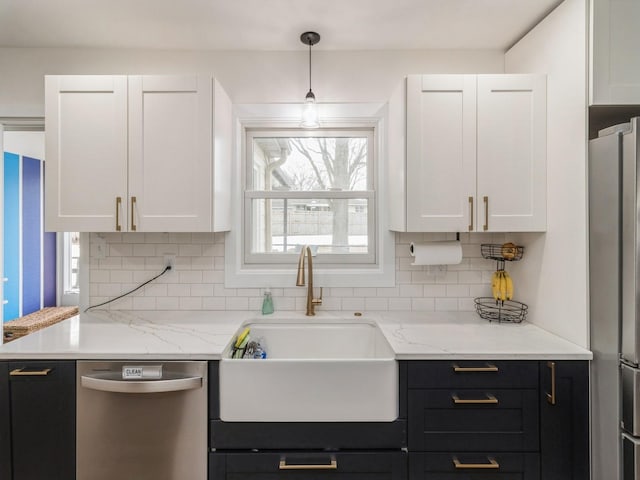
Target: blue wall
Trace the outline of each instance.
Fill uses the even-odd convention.
[[[4,286],[4,298],[7,302],[4,306],[4,321],[20,316],[21,304],[20,257],[21,259],[20,244],[20,160],[18,155],[5,152],[4,157],[4,277],[8,279]]]
[[[5,268],[4,275],[8,280],[5,284],[4,296],[8,303],[4,305],[3,321],[7,321],[36,311],[46,306],[55,306],[56,300],[55,290],[56,280],[55,233],[43,233],[43,164],[40,160],[4,152],[4,258]]]

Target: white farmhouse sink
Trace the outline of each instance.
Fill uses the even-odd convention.
[[[391,347],[375,324],[363,322],[271,319],[267,321],[255,321],[243,325],[239,332],[247,326],[251,328],[251,339],[261,339],[267,353],[267,359],[230,359],[232,343],[225,350],[219,369],[220,403],[220,417],[223,421],[254,422],[357,422],[394,421],[398,414],[398,368]]]

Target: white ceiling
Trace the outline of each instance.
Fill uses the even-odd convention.
[[[505,50],[518,40],[562,0],[0,0],[0,47],[84,47],[210,50],[298,50],[305,47],[299,41],[300,33],[313,29],[321,34],[323,40],[313,49],[334,50],[455,49],[464,48]]]

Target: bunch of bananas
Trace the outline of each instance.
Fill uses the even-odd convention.
[[[513,282],[511,278],[508,273],[504,270],[497,270],[492,277],[492,294],[497,303],[499,301],[511,300],[513,297]]]

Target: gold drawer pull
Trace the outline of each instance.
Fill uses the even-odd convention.
[[[498,399],[494,396],[490,394],[485,394],[487,398],[481,399],[460,399],[457,394],[452,394],[451,397],[455,404],[499,404]]]
[[[282,470],[337,470],[337,461],[334,457],[329,464],[313,464],[289,465],[286,463],[286,459],[281,459],[279,463],[279,469]]]
[[[556,366],[554,361],[548,361],[547,366],[551,371],[551,393],[546,393],[547,400],[550,405],[556,405]]]
[[[20,369],[15,369],[10,372],[10,376],[47,376],[52,370],[51,368],[47,368],[40,370],[34,371],[26,370],[26,372],[24,368],[18,368]]]
[[[453,364],[453,368],[454,372],[460,373],[473,372],[497,372],[499,371],[498,367],[492,364],[488,364],[484,367],[461,367],[456,364]]]
[[[473,231],[474,227],[474,211],[473,204],[474,200],[472,196],[468,197],[470,212],[470,223],[468,227],[468,231]]]
[[[452,458],[453,462],[456,469],[499,469],[500,467],[499,463],[494,459],[490,457],[486,457],[489,463],[474,464],[476,463],[461,463],[456,456]]]

